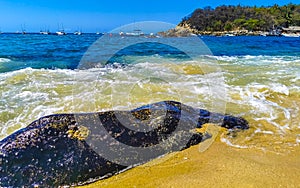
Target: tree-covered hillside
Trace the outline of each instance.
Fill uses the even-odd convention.
[[[225,5],[217,7],[214,9],[210,7],[206,7],[202,9],[197,9],[189,16],[184,18],[178,26],[187,27],[197,32],[210,31],[222,31],[243,30],[243,29],[251,31],[267,31],[274,27],[279,27],[300,26],[300,5],[290,4],[283,6],[278,6],[276,4],[270,7],[263,7],[235,6],[225,6]]]

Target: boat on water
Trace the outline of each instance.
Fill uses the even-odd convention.
[[[282,36],[287,37],[300,37],[300,26],[291,26],[287,28],[282,28],[283,32],[282,31]]]
[[[66,34],[62,29],[61,31],[57,31],[56,34],[59,35],[66,35]]]
[[[58,35],[66,35],[66,31],[65,33],[64,28],[62,24],[61,26],[61,30],[58,24],[58,31],[55,33]]]
[[[21,34],[26,34],[25,24],[22,24],[21,27]]]
[[[74,35],[82,35],[82,32],[80,31],[76,31],[75,30]]]
[[[300,37],[300,33],[282,33],[282,36],[287,37]]]
[[[77,35],[82,35],[82,29],[78,27],[76,31],[75,29],[75,32],[72,34]]]
[[[134,32],[127,32],[124,34],[123,32],[123,35],[128,36],[144,36],[144,34],[141,30],[137,29],[135,30],[132,31]]]
[[[26,34],[25,24],[22,24],[21,27],[21,32],[17,31],[17,33],[24,34]]]
[[[40,33],[40,34],[44,35],[48,35],[52,33],[48,30],[46,31],[45,31],[41,30]]]
[[[227,33],[223,36],[230,36],[228,37],[237,36],[231,33]]]
[[[21,33],[22,34],[26,34],[26,30],[22,28]]]

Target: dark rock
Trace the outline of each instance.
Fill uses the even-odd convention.
[[[79,114],[59,114],[43,117],[33,122],[25,128],[16,132],[4,139],[0,142],[0,187],[40,186],[49,186],[72,185],[113,175],[129,167],[143,163],[167,153],[174,151],[178,151],[201,142],[202,138],[202,134],[191,131],[207,122],[217,123],[226,128],[234,128],[247,129],[248,125],[247,121],[239,117],[229,116],[216,113],[212,113],[205,110],[193,108],[174,101],[165,101],[140,107],[131,111],[114,111]]]

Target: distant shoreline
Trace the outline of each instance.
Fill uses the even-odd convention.
[[[300,30],[295,32],[287,32],[285,31],[278,34],[271,34],[270,32],[262,31],[249,31],[245,30],[225,31],[199,31],[195,32],[188,28],[176,27],[176,28],[165,31],[159,32],[155,35],[157,36],[164,37],[179,37],[200,36],[276,36],[278,37],[290,35],[294,35],[294,37],[300,37]],[[14,32],[1,32],[0,35],[41,35],[45,35],[38,32],[26,32],[26,34]],[[97,35],[101,36],[110,34],[112,36],[119,36],[119,34],[117,33],[98,33],[88,32],[86,33],[82,33],[82,35]],[[141,37],[148,36],[148,34],[146,34],[142,36],[125,36],[128,37]],[[56,36],[60,36],[55,33],[51,33],[46,35]],[[66,33],[66,35],[72,36],[77,34],[71,33]]]
[[[38,32],[27,32],[24,34],[21,32],[0,32],[0,36],[2,34],[17,35],[34,35],[32,34],[39,35],[44,35],[46,34],[42,34]],[[91,35],[89,34],[96,35],[102,35],[106,33],[100,33],[98,34],[95,32],[96,33],[92,32],[86,32],[81,34],[87,34]],[[56,32],[52,32],[52,33],[46,35],[46,36],[49,35],[57,35],[57,33]],[[72,32],[68,33],[65,34],[69,35],[77,35]]]
[[[191,28],[187,26],[183,27],[181,26],[177,26],[176,28],[168,30],[169,31],[159,32],[158,34],[164,37],[182,37],[194,35],[207,36],[287,36],[291,36],[300,37],[300,26],[295,26],[287,28],[283,28],[279,30],[277,29],[272,30],[267,32],[268,31],[250,31],[243,29],[243,30],[223,31],[199,31],[192,29]]]

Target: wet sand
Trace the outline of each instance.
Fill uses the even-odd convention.
[[[197,145],[183,151],[173,153],[161,158],[152,161],[141,166],[136,167],[113,177],[90,184],[83,187],[201,187],[290,187],[299,187],[300,183],[300,146],[295,147],[290,153],[282,154],[278,154],[271,152],[266,152],[254,148],[246,149],[240,149],[228,146],[217,138],[213,144],[205,152],[199,152],[199,146]]]

